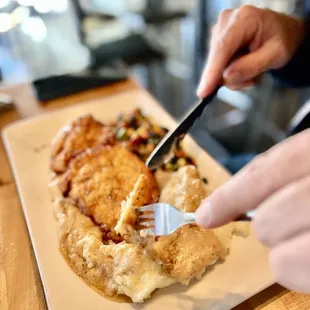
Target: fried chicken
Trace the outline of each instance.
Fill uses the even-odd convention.
[[[113,232],[116,224],[120,217],[121,208],[122,202],[126,199],[133,189],[140,175],[144,175],[144,186],[149,188],[148,192],[147,203],[155,203],[158,199],[159,193],[156,181],[152,173],[146,168],[144,164],[138,157],[131,153],[121,146],[112,146],[101,147],[94,149],[89,149],[82,153],[72,160],[68,169],[59,185],[64,196],[68,196],[79,208],[84,214],[92,218],[101,228],[106,233]]]
[[[114,259],[114,264],[111,288],[115,290],[120,294],[124,294],[130,297],[134,302],[142,302],[149,297],[154,290],[168,286],[176,282],[176,280],[165,273],[160,264],[156,263],[149,255],[142,245],[138,244],[132,244],[122,243],[115,246],[108,246],[110,247],[105,249],[107,254]]]
[[[154,259],[162,263],[162,267],[167,274],[181,283],[186,285],[195,278],[200,278],[206,268],[216,263],[219,259],[224,258],[226,254],[226,250],[211,230],[206,230],[194,224],[188,224],[183,226],[170,235],[160,237],[151,247],[150,252]]]
[[[148,184],[149,180],[144,174],[141,174],[138,179],[133,189],[130,194],[126,200],[122,202],[122,206],[121,211],[120,218],[115,228],[116,232],[123,236],[127,235],[131,235],[137,232],[135,230],[137,222],[137,208],[150,204],[154,202],[153,196],[152,189]]]
[[[76,273],[105,296],[114,300],[123,301],[144,302],[156,288],[161,288],[177,282],[187,285],[191,280],[200,278],[207,268],[223,258],[228,254],[233,235],[240,232],[246,235],[246,227],[232,224],[213,230],[206,230],[194,224],[184,225],[170,235],[158,237],[148,235],[146,230],[140,230],[137,208],[157,202],[159,197],[159,185],[161,193],[159,201],[169,203],[184,212],[195,212],[201,201],[207,194],[196,167],[188,164],[192,161],[185,161],[186,165],[173,173],[159,170],[153,175],[133,152],[137,153],[141,158],[148,153],[141,152],[148,147],[149,137],[141,128],[141,122],[149,121],[138,114],[128,122],[124,119],[120,119],[119,136],[116,140],[116,127],[111,125],[106,126],[87,115],[75,120],[57,136],[52,145],[51,169],[56,173],[55,178],[63,196],[61,201],[55,205],[55,213],[60,226],[60,250]],[[140,150],[131,149],[132,144]]]
[[[131,244],[123,243],[108,245],[102,245],[102,233],[98,227],[89,218],[82,214],[75,206],[70,204],[67,200],[63,200],[54,205],[56,218],[57,218],[60,226],[60,249],[74,271],[84,279],[89,284],[105,296],[114,300],[124,302],[128,302],[131,300],[135,302],[141,302],[150,297],[150,295],[155,289],[165,287],[175,282],[174,279],[165,274],[160,265],[153,261],[144,248],[138,244]]]
[[[178,171],[171,174],[164,187],[161,192],[160,198],[160,202],[167,203],[174,206],[180,210],[184,212],[195,212],[202,200],[206,197],[206,193],[204,185],[200,179],[198,171],[196,167],[191,165],[181,167]]]
[[[115,142],[114,135],[114,131],[112,127],[103,125],[102,123],[96,120],[90,115],[86,115],[75,120],[69,125],[64,128],[55,138],[52,143],[51,169],[57,174],[65,172],[71,160],[86,149],[100,145],[113,145]]]

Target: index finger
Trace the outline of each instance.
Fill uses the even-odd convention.
[[[308,129],[302,133],[290,138],[274,147],[265,153],[260,155],[216,191],[204,201],[197,211],[196,215],[198,224],[206,228],[218,227],[231,221],[251,210],[256,208],[269,196],[288,184],[306,176],[310,173],[310,163],[309,159],[310,147],[310,130]]]
[[[250,18],[246,21],[249,25],[244,26],[244,21],[238,18],[238,11],[234,12],[228,19],[227,24],[221,25],[221,23],[217,24],[211,38],[208,58],[207,63],[203,71],[201,79],[197,91],[197,95],[202,98],[210,94],[221,82],[223,73],[232,58],[239,49],[244,47],[244,45],[248,43],[254,31],[251,28],[253,23]]]

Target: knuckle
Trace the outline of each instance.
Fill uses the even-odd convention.
[[[273,237],[272,231],[273,231],[272,227],[270,230],[270,226],[266,220],[267,220],[265,216],[258,211],[260,210],[258,210],[255,215],[253,222],[253,227],[255,232],[256,238],[257,238],[259,242],[268,247],[269,247],[273,244],[272,235]]]
[[[216,37],[217,36],[218,28],[217,24],[216,24],[212,26],[211,31],[211,35],[212,37]]]
[[[275,63],[274,67],[277,68],[282,66],[283,62],[287,62],[291,57],[292,52],[291,51],[291,46],[287,44],[284,40],[278,38],[276,52],[277,50],[277,55],[274,62],[276,62]]]
[[[255,183],[257,187],[260,186],[266,188],[274,188],[269,186],[273,183],[275,177],[277,176],[276,171],[274,168],[275,156],[273,147],[272,148],[256,156],[250,163],[247,167],[247,174],[251,183]]]
[[[266,152],[256,156],[250,163],[247,167],[245,172],[246,172],[250,180],[252,180],[257,184],[261,183],[262,181],[261,177],[263,174],[265,169],[263,168],[266,166],[267,156],[267,152]]]
[[[275,181],[278,177],[278,173],[272,168],[273,162],[273,155],[271,149],[255,157],[240,173],[247,184],[247,187],[252,194],[252,200],[259,201],[261,200],[262,195],[264,196],[274,188]],[[259,190],[256,189],[259,188]]]
[[[218,20],[220,23],[228,21],[227,20],[227,19],[231,13],[233,11],[230,9],[226,9],[222,11],[221,11],[219,15]]]
[[[259,11],[255,6],[249,5],[243,5],[237,10],[237,14],[242,17],[245,17],[252,16],[258,12]]]
[[[254,77],[262,73],[264,70],[265,69],[264,62],[258,59],[257,60],[252,62],[251,65],[251,67],[245,67],[243,70],[243,76],[249,78]]]

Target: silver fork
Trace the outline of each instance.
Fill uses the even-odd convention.
[[[167,235],[173,233],[177,229],[182,226],[186,224],[195,223],[196,219],[195,213],[182,212],[173,206],[166,203],[157,203],[145,206],[137,209],[138,213],[138,228],[141,230],[146,230],[147,235],[162,236]],[[242,216],[236,220],[243,221],[251,221],[255,213],[252,211]]]

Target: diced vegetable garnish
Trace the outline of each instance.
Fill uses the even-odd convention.
[[[116,139],[138,156],[145,161],[168,131],[168,130],[152,122],[149,117],[143,115],[140,109],[135,109],[132,114],[128,115],[120,114],[115,124],[116,130]],[[194,164],[192,159],[186,155],[181,146],[177,144],[175,155],[169,163],[163,165],[161,169],[168,171],[175,171],[184,166]]]
[[[122,127],[118,129],[116,135],[116,139],[120,141],[122,141],[126,139],[127,137],[126,128],[124,127]]]

